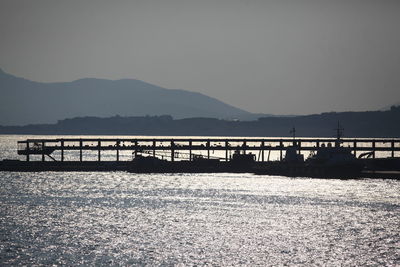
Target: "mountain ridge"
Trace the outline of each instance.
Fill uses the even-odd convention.
[[[168,89],[136,79],[126,79],[112,80],[93,78],[85,78],[67,82],[45,83],[32,81],[12,75],[0,70],[0,92],[2,96],[0,100],[0,125],[13,125],[47,123],[51,123],[64,118],[84,116],[92,116],[107,117],[116,115],[127,116],[137,116],[169,114],[175,118],[206,117],[222,118],[227,119],[238,118],[242,119],[255,117],[252,113],[225,103],[215,98],[197,92],[193,92],[181,89]]]

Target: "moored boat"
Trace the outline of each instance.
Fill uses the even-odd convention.
[[[303,155],[298,153],[299,148],[294,141],[292,146],[287,148],[285,157],[282,161],[256,166],[255,171],[256,174],[265,174],[282,175],[298,177],[332,178],[355,178],[360,176],[364,167],[364,161],[357,159],[350,149],[341,145],[342,129],[338,123],[337,136],[333,146],[332,143],[323,144],[319,147],[315,147],[315,151],[311,152],[308,158],[304,161]]]

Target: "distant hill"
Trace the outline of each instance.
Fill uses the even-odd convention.
[[[82,79],[71,82],[59,83],[39,83],[10,75],[0,69],[0,125],[17,125],[43,123],[53,123],[60,119],[67,118],[88,116],[107,117],[118,115],[125,116],[132,116],[159,115],[168,114],[176,118],[207,117],[229,119],[237,118],[242,119],[255,119],[256,115],[224,103],[216,99],[202,94],[188,91],[167,89],[138,80],[130,79],[115,80],[95,79]]]
[[[81,134],[94,135],[141,135],[204,136],[244,136],[277,137],[291,136],[289,132],[292,127],[296,127],[297,136],[310,137],[333,137],[338,121],[344,128],[345,137],[400,137],[400,107],[393,107],[386,111],[326,113],[306,116],[284,117],[267,117],[252,121],[232,121],[208,118],[195,118],[174,120],[171,116],[122,117],[118,116],[107,118],[85,117],[61,120],[54,124],[33,125],[8,127],[0,126],[0,133],[5,134]]]
[[[390,110],[393,106],[394,107],[400,106],[400,102],[396,102],[398,103],[395,103],[389,106],[388,106],[385,107],[379,110],[384,111]]]

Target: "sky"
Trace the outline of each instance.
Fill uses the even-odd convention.
[[[0,68],[13,75],[41,82],[65,82],[87,77],[111,79],[134,78],[167,88],[188,90],[202,93],[251,112],[273,114],[308,114],[335,111],[352,111],[377,110],[400,102],[400,0],[394,0],[158,0],[104,1],[100,0],[0,0]]]

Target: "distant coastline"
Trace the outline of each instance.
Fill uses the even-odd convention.
[[[156,116],[127,117],[117,116],[105,118],[93,117],[81,117],[61,120],[54,124],[36,124],[21,126],[0,126],[0,134],[56,134],[93,135],[139,135],[192,136],[263,136],[267,137],[278,136],[290,136],[289,130],[294,127],[298,136],[309,137],[333,137],[334,129],[339,121],[344,128],[345,137],[377,137],[400,138],[400,106],[394,107],[386,111],[352,112],[334,112],[303,116],[281,117],[266,117],[251,121],[226,120],[210,118],[173,119],[170,115]]]

